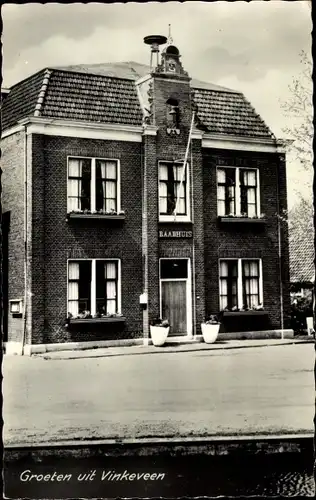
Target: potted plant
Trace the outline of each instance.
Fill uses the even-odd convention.
[[[213,343],[216,341],[219,331],[220,327],[220,323],[216,315],[211,315],[201,324],[201,328],[203,337],[205,343]]]
[[[163,320],[159,318],[155,318],[150,324],[150,330],[152,341],[154,346],[163,346],[168,336],[170,327],[169,324],[168,320]]]

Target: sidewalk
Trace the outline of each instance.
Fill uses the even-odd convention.
[[[315,343],[313,336],[304,338],[286,339],[238,340],[218,341],[213,344],[207,344],[203,342],[179,343],[168,342],[164,347],[156,347],[152,345],[147,346],[139,345],[135,346],[113,347],[99,348],[83,350],[49,352],[45,353],[32,355],[32,357],[39,357],[48,360],[61,360],[117,356],[132,355],[187,352],[206,351],[217,350],[234,349],[253,348],[286,345],[308,343]]]

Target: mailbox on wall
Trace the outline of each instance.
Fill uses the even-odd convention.
[[[23,299],[13,299],[9,301],[10,307],[10,312],[12,315],[13,316],[22,316],[23,312]]]

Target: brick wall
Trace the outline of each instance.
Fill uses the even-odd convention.
[[[33,280],[34,289],[36,293],[35,282],[39,283],[39,291],[33,299],[39,309],[33,308],[33,343],[40,343],[100,339],[137,336],[141,335],[142,327],[141,311],[139,305],[139,296],[142,291],[141,220],[141,144],[124,142],[42,136],[33,135],[33,193],[34,197],[33,214],[34,233],[33,244],[33,268],[39,265]],[[67,316],[67,261],[71,258],[121,258],[122,294],[122,312],[127,319],[123,329],[108,325],[96,328],[64,328],[64,321]],[[66,223],[67,207],[67,159],[68,155],[119,159],[121,168],[121,209],[125,210],[126,218],[121,222],[101,220],[71,220]],[[43,230],[35,234],[37,226],[44,218]],[[43,254],[46,262],[43,267]]]
[[[269,327],[274,328],[281,328],[280,307],[280,265],[278,241],[278,219],[276,215],[278,211],[278,181],[280,176],[279,194],[282,206],[286,207],[285,174],[285,166],[276,154],[264,154],[203,149],[204,173],[204,217],[205,251],[206,295],[206,307],[209,313],[219,312],[219,279],[218,259],[228,257],[261,258],[263,267],[263,279],[264,307],[269,315]],[[260,185],[261,213],[265,214],[266,221],[265,225],[226,223],[220,223],[217,218],[217,198],[216,165],[257,167],[260,172]],[[288,311],[289,296],[288,285],[288,249],[287,230],[283,228],[282,259],[283,284],[284,290],[284,310]]]
[[[24,236],[23,232],[24,226],[24,132],[20,132],[1,139],[2,194],[2,213],[11,212],[10,217],[10,225],[8,235],[8,255],[9,261],[8,284],[8,300],[15,299],[24,298]],[[13,317],[9,312],[8,319],[8,341],[22,342],[23,330],[23,318],[19,317]]]

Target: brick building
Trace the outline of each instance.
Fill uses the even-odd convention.
[[[287,208],[285,156],[280,143],[240,92],[192,79],[183,68],[178,48],[168,44],[153,68],[134,63],[88,65],[45,69],[14,85],[2,100],[2,204],[4,299],[3,332],[8,351],[29,353],[47,349],[47,344],[83,342],[99,345],[106,341],[118,339],[147,342],[151,317],[168,317],[171,325],[170,335],[190,339],[200,336],[200,325],[207,314],[222,312],[221,332],[285,330],[290,307],[288,238],[287,229],[278,216]]]

